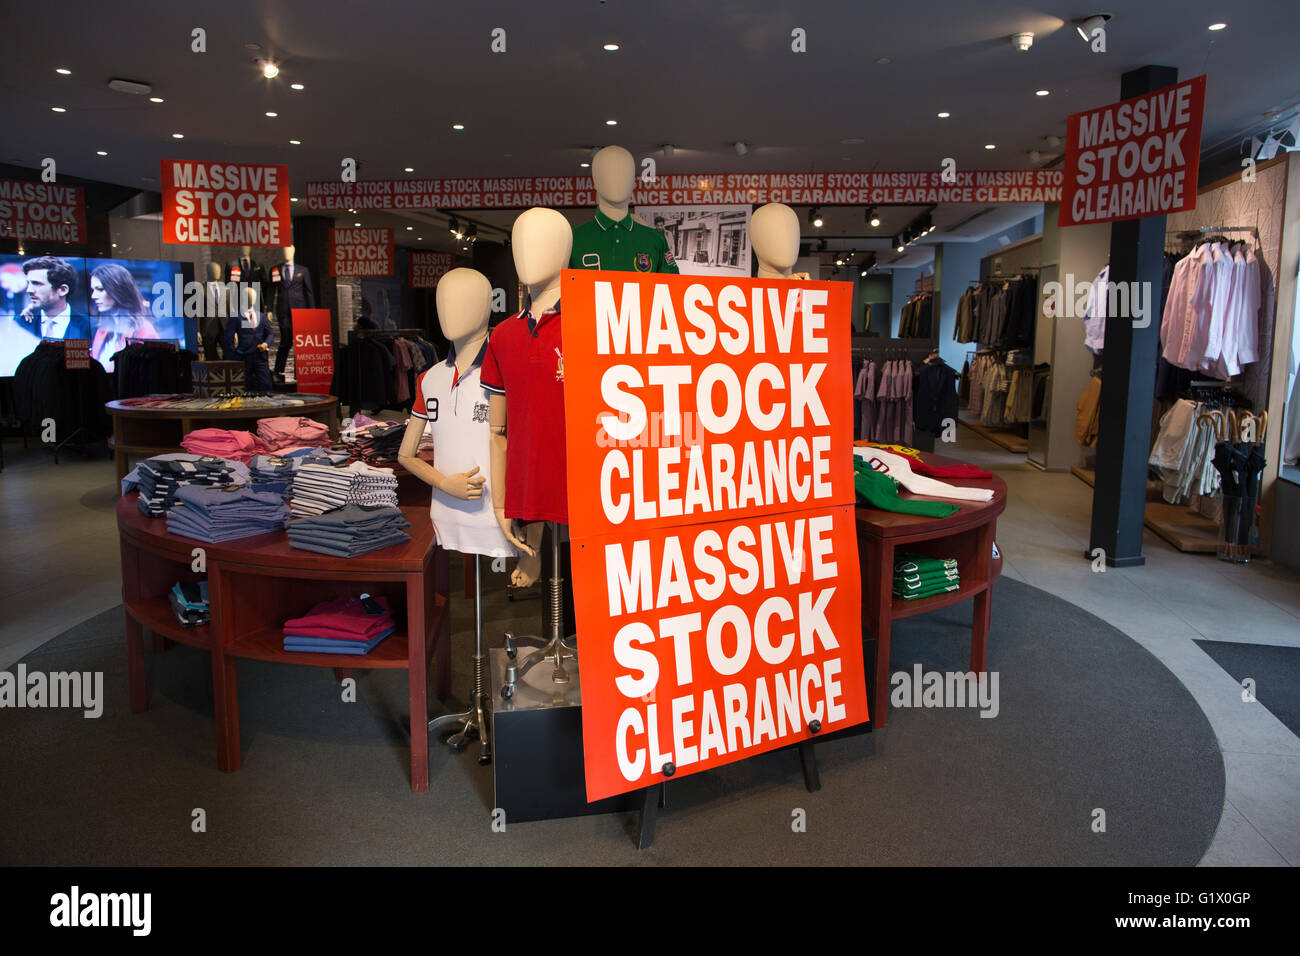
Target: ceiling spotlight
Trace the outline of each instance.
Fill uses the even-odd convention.
[[[1031,32],[1025,32],[1012,35],[1010,39],[1011,44],[1020,52],[1027,52],[1032,46],[1035,35]]]
[[[866,210],[865,217],[871,227],[876,229],[882,223],[874,205]]]
[[[589,168],[591,164],[588,162],[584,162],[580,163],[580,168]]]
[[[465,129],[465,125],[460,123],[456,123],[452,125],[453,130],[460,131]]]
[[[1211,31],[1220,31],[1227,28],[1227,24],[1220,22],[1209,25],[1208,29]]]
[[[164,102],[164,98],[155,96],[149,98],[150,103],[160,104]]]
[[[63,75],[71,75],[71,70],[64,68],[56,68],[56,73]]]
[[[946,111],[942,111],[937,113],[937,117],[943,119],[949,118],[951,114]]]
[[[300,202],[299,197],[291,197],[291,202]]]
[[[296,139],[289,140],[290,145],[301,145],[301,141]]]
[[[268,59],[259,61],[259,65],[263,76],[268,79],[275,78],[280,72],[279,67],[272,61]]]
[[[1035,95],[1040,97],[1044,97],[1050,95],[1050,91],[1046,89],[1040,89],[1035,91]]]
[[[742,141],[738,141],[734,143],[734,148],[737,155],[744,156],[748,151],[748,145]]]
[[[449,232],[458,239],[463,237],[458,219],[452,216],[449,221]]]
[[[614,43],[606,43],[603,45],[603,49],[608,52],[614,52],[620,49],[620,45],[618,43]]]
[[[408,173],[412,173],[414,172],[414,168],[412,167],[404,167],[404,172]]]
[[[608,126],[614,126],[618,125],[618,121],[615,119],[607,119],[604,123]]]
[[[983,147],[987,150],[992,150],[996,148],[996,144],[987,144]]]
[[[664,144],[662,147],[664,157],[670,157],[674,155],[675,147],[673,144]]]
[[[278,116],[278,113],[274,111],[266,111],[264,115],[270,118],[274,118]]]
[[[297,91],[301,91],[305,89],[304,84],[300,83],[291,83],[291,89]]]
[[[360,227],[362,223],[358,222],[354,222],[354,226],[356,227]]]
[[[838,256],[835,260],[835,264],[837,267],[841,267],[845,264],[845,260],[842,256]]]
[[[413,231],[414,226],[407,226],[406,229],[408,231]]]
[[[184,138],[184,133],[173,133],[172,136],[173,139],[180,140]]]
[[[98,156],[106,156],[108,155],[107,151],[102,150],[98,150],[97,153]]]
[[[895,245],[896,251],[900,253],[904,252],[905,247],[901,237],[896,237],[895,241]]]
[[[52,111],[58,113],[62,113],[66,112],[66,107],[56,106],[55,107],[51,107]]]
[[[1076,22],[1076,30],[1081,39],[1086,42],[1090,42],[1094,33],[1098,30],[1103,29],[1110,18],[1110,14],[1099,14],[1088,17]]]
[[[477,241],[477,225],[471,222],[466,228],[464,234],[464,238],[473,243]]]
[[[824,221],[819,211],[818,207],[813,207],[809,212],[809,222],[816,228],[820,228],[824,225]]]

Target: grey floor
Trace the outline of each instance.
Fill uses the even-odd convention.
[[[1184,683],[1207,716],[1222,748],[1226,777],[1226,799],[1218,830],[1202,865],[1294,865],[1300,857],[1300,740],[1260,704],[1243,702],[1240,686],[1194,643],[1198,638],[1300,647],[1300,577],[1261,560],[1244,567],[1226,565],[1209,556],[1180,554],[1150,533],[1145,537],[1145,567],[1096,573],[1082,556],[1087,543],[1092,490],[1070,474],[1045,474],[961,428],[953,455],[997,471],[1008,482],[1009,500],[997,532],[1006,575],[1048,591],[1106,620],[1144,646]],[[55,466],[45,451],[5,442],[6,466],[0,477],[0,524],[7,532],[6,548],[0,550],[0,668],[8,668],[27,653],[76,624],[120,603],[119,563],[113,513],[116,493],[112,463],[106,457],[86,462],[70,455]]]

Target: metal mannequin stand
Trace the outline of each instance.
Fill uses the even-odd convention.
[[[503,698],[508,699],[514,694],[517,684],[535,665],[544,660],[551,660],[554,664],[551,680],[557,684],[567,684],[571,678],[564,665],[565,659],[577,660],[576,647],[564,641],[563,602],[562,590],[563,580],[560,573],[560,552],[559,541],[560,525],[556,522],[547,522],[551,535],[552,573],[548,583],[548,600],[550,611],[550,639],[536,650],[529,652],[522,666],[517,665],[517,644],[523,642],[540,644],[540,638],[517,638],[511,633],[505,634],[505,650],[509,662],[501,692]]]
[[[462,725],[459,731],[448,738],[445,743],[458,753],[463,751],[470,738],[476,734],[480,742],[478,760],[481,765],[487,765],[491,759],[486,720],[484,716],[484,702],[486,697],[485,664],[482,641],[481,581],[479,555],[474,554],[475,647],[474,656],[474,684],[473,695],[468,708],[465,712],[441,716],[428,722],[428,731],[432,734],[441,733],[445,728],[458,724]]]

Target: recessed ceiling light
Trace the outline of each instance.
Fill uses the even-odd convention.
[[[414,172],[414,168],[412,167],[404,167],[404,172],[408,173],[412,173]]]
[[[406,229],[408,231],[413,231],[413,227],[411,226],[407,226]]]
[[[101,150],[96,151],[97,156],[106,156],[108,155],[107,151]]]
[[[288,142],[292,145],[301,145],[301,141],[296,139],[292,139]]]
[[[362,223],[358,222],[354,222],[354,226],[356,227],[360,227]]]
[[[423,241],[423,237],[417,237],[417,241]]]
[[[291,202],[300,202],[299,197],[291,197]]]
[[[269,79],[278,76],[279,72],[279,67],[273,62],[269,60],[265,60],[261,62],[261,71],[264,77]]]
[[[1211,31],[1219,31],[1227,28],[1227,24],[1221,22],[1212,24],[1207,28]]]
[[[301,91],[305,89],[304,84],[300,83],[291,83],[291,89],[297,91]]]
[[[164,102],[164,98],[155,96],[149,98],[150,103],[160,104]]]
[[[246,50],[255,51],[262,49],[261,44],[254,42],[248,42],[244,44]]]
[[[56,73],[63,75],[71,75],[71,70],[64,68],[56,68]]]
[[[588,168],[590,167],[590,163],[588,162],[584,162],[580,163],[580,168]]]
[[[173,133],[171,138],[179,140],[184,138],[184,133]]]
[[[604,122],[608,126],[614,126],[618,125],[618,121],[615,119],[609,119]]]
[[[274,111],[266,111],[265,116],[272,118],[278,117],[278,113]]]
[[[453,130],[458,130],[456,131],[464,130],[465,128],[464,124],[457,123],[452,125]]]
[[[1050,91],[1046,89],[1040,89],[1035,91],[1036,96],[1042,97],[1050,95]]]
[[[984,148],[987,150],[992,150],[996,148],[995,144],[986,144]]]
[[[66,112],[66,108],[59,106],[54,106],[56,107],[51,107],[52,111],[58,113],[62,113]]]
[[[612,52],[616,51],[620,49],[620,45],[616,43],[607,43],[602,46],[605,51]]]
[[[944,119],[949,118],[951,114],[946,111],[942,111],[937,113],[937,117]]]

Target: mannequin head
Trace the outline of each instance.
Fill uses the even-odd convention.
[[[511,235],[513,259],[520,281],[533,293],[544,290],[553,285],[558,285],[559,274],[568,264],[573,242],[572,230],[567,219],[554,209],[535,207],[521,214],[514,223]]]
[[[446,338],[456,345],[458,353],[462,351],[461,345],[486,334],[491,305],[492,292],[491,283],[482,273],[470,268],[456,268],[444,275],[438,282],[435,296],[440,327]]]
[[[749,226],[751,244],[758,262],[758,276],[789,276],[798,257],[800,238],[800,224],[797,214],[790,207],[780,203],[770,203],[759,208],[753,213]]]
[[[288,245],[282,248],[286,262],[294,262],[295,248],[293,245]]]
[[[251,258],[251,246],[247,245],[243,245],[239,247],[240,249],[240,258],[247,259]]]
[[[611,207],[621,214],[612,218],[620,219],[625,214],[635,186],[636,161],[629,151],[619,146],[608,146],[598,151],[591,161],[591,173],[600,208],[608,214]]]
[[[248,283],[249,284],[241,283],[240,285],[243,292],[243,307],[245,312],[252,311],[258,311],[259,307],[258,289],[256,284]]]
[[[209,281],[220,281],[222,277],[222,268],[219,263],[212,262],[206,263],[205,271]]]

